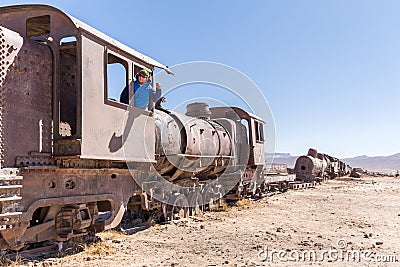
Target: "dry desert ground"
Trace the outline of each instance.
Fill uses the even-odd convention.
[[[106,232],[99,234],[101,241],[84,246],[83,252],[33,261],[24,261],[20,259],[13,265],[38,266],[215,266],[308,266],[312,265],[327,266],[399,266],[400,255],[400,179],[391,177],[365,177],[360,179],[341,178],[324,182],[313,189],[293,190],[260,199],[256,201],[241,201],[234,206],[218,212],[207,212],[198,217],[155,226],[131,235],[126,235],[116,232]]]

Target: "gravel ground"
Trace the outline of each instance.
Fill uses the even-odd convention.
[[[82,252],[58,258],[50,258],[40,261],[22,263],[27,266],[214,266],[306,266],[310,265],[331,266],[398,266],[400,259],[400,179],[387,177],[372,178],[367,177],[357,180],[345,178],[328,181],[313,189],[295,190],[254,201],[242,201],[236,205],[219,212],[207,212],[199,217],[178,221],[163,225],[157,225],[129,236],[114,232],[107,232],[99,234],[101,241],[84,247]],[[397,263],[391,262],[395,256]]]

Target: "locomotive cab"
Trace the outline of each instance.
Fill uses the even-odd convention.
[[[26,56],[26,66],[20,67],[27,72],[26,83],[34,84],[31,80],[44,80],[34,90],[44,91],[40,97],[47,99],[49,109],[42,113],[53,114],[49,116],[42,116],[38,107],[40,115],[33,117],[42,124],[35,128],[33,140],[29,140],[31,146],[22,148],[7,154],[10,158],[9,162],[13,162],[16,156],[27,156],[25,152],[52,152],[54,156],[63,158],[64,162],[70,157],[71,164],[79,164],[81,159],[90,160],[152,162],[154,161],[154,135],[145,133],[155,132],[154,119],[149,111],[127,105],[119,101],[119,94],[126,86],[133,90],[134,75],[143,68],[153,74],[156,67],[171,73],[167,67],[156,61],[124,45],[80,21],[53,7],[44,5],[20,5],[0,8],[0,25],[17,33],[22,37],[22,50],[14,55],[10,60]],[[43,68],[35,73],[37,77],[33,77],[29,71],[41,60]],[[26,45],[35,46],[36,42],[38,53],[33,57],[26,53],[32,49],[24,49]],[[123,151],[125,146],[136,147],[131,151]],[[121,88],[111,88],[115,83]],[[20,159],[19,166],[25,165]],[[45,138],[52,133],[52,138]],[[15,133],[21,129],[14,129]]]
[[[246,165],[255,169],[258,166],[265,166],[264,147],[264,136],[263,127],[265,122],[257,116],[237,107],[216,107],[214,108],[210,108],[212,115],[211,115],[213,119],[222,118],[228,118],[236,121],[237,126],[237,152],[239,160],[238,165]]]

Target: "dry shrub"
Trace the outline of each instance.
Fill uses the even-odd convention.
[[[109,230],[96,234],[103,240],[107,240],[122,239],[127,237],[121,232],[120,232],[113,230]]]
[[[107,256],[115,253],[116,252],[116,248],[111,244],[107,242],[98,242],[98,243],[87,245],[84,250],[86,254],[94,256]]]
[[[220,211],[228,211],[229,209],[229,207],[227,203],[225,202],[227,201],[221,201],[221,203],[218,209]]]
[[[250,200],[246,199],[240,199],[240,200],[236,202],[234,206],[239,207],[247,207],[252,205],[252,202]]]
[[[5,257],[1,257],[0,262],[0,266],[5,267],[16,267],[21,265],[21,262],[19,257],[18,254],[15,260],[11,260],[11,259]]]
[[[212,212],[224,212],[229,210],[229,207],[225,200],[221,199],[220,199],[216,201],[211,205],[209,206],[209,210]]]

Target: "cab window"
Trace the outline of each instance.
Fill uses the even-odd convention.
[[[262,123],[255,121],[255,127],[256,141],[259,142],[264,142],[263,125]]]
[[[26,33],[27,37],[36,37],[48,35],[50,34],[50,15],[46,15],[44,16],[32,17],[27,19],[26,22]]]
[[[106,89],[107,94],[106,98],[119,102],[121,93],[128,85],[128,63],[124,60],[112,54],[108,54],[107,57],[107,91]]]

